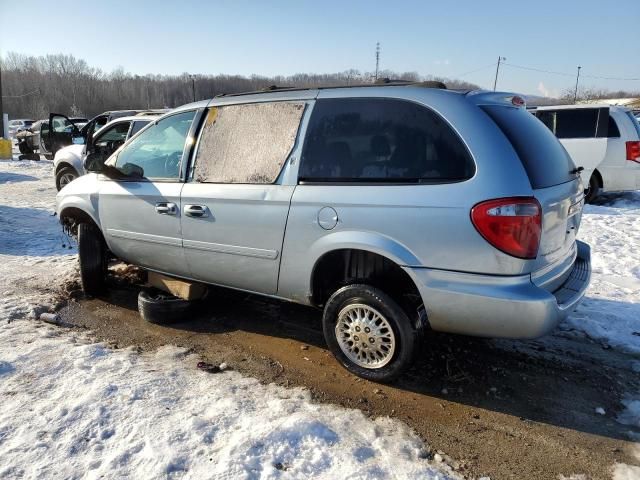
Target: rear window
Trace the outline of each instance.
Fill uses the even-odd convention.
[[[635,117],[632,112],[628,111],[626,112],[632,123],[640,139],[640,120],[636,117]]]
[[[549,129],[535,117],[524,109],[497,105],[487,105],[481,107],[494,121],[511,143],[519,157],[529,177],[531,184],[534,189],[544,188],[574,180],[576,178],[575,174],[570,173],[575,167],[571,158]]]

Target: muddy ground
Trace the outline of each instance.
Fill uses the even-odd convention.
[[[61,311],[62,319],[78,328],[89,328],[97,338],[115,347],[137,346],[146,351],[168,343],[187,347],[211,362],[227,362],[232,368],[268,383],[307,387],[316,400],[359,409],[373,416],[391,416],[404,421],[426,440],[434,454],[439,451],[457,471],[469,478],[488,476],[492,479],[554,479],[581,473],[592,479],[611,478],[611,467],[617,462],[637,464],[628,435],[640,432],[615,421],[621,399],[626,392],[640,390],[640,383],[630,364],[639,358],[623,354],[573,332],[560,332],[536,341],[485,340],[433,333],[429,335],[413,368],[392,386],[372,383],[353,376],[340,367],[327,350],[322,336],[319,311],[292,304],[223,289],[215,289],[192,317],[171,326],[159,326],[143,322],[137,311],[137,294],[139,289],[135,275],[111,275],[109,295],[99,299],[84,299],[75,286],[69,286],[68,293],[71,299]],[[605,416],[596,413],[597,406],[605,409]]]

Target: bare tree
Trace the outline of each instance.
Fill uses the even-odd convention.
[[[46,118],[50,111],[90,117],[106,110],[157,108],[172,108],[193,101],[190,74],[172,75],[133,75],[119,67],[108,73],[88,65],[86,61],[64,54],[51,54],[37,57],[11,52],[2,59],[4,109],[14,118],[23,117]],[[198,99],[212,98],[217,95],[259,90],[273,85],[299,87],[353,85],[373,83],[374,73],[350,69],[344,72],[321,74],[300,73],[288,76],[266,76],[256,75],[246,76],[225,74],[196,76],[196,95]],[[412,81],[435,80],[444,81],[451,88],[479,88],[471,83],[429,76],[422,76],[415,72],[396,72],[384,70],[378,76]]]

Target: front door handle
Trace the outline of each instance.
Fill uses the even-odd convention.
[[[209,216],[208,209],[205,205],[186,204],[184,207],[184,213],[186,216],[200,218],[204,218]]]
[[[158,214],[167,215],[176,215],[178,210],[175,203],[165,202],[159,202],[155,204],[155,209]]]

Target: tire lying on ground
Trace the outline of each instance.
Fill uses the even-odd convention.
[[[138,296],[138,309],[143,319],[151,323],[163,325],[177,322],[186,319],[191,312],[195,302],[186,300],[176,297],[157,289],[141,290]]]

